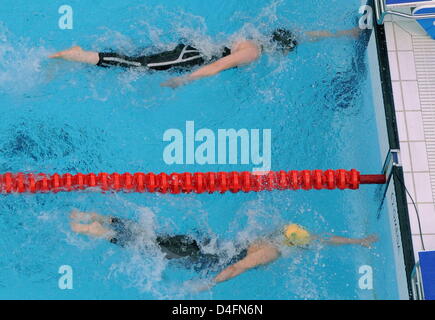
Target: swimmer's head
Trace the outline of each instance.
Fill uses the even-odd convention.
[[[276,49],[281,52],[286,53],[293,51],[296,47],[298,43],[294,35],[291,31],[284,29],[279,28],[275,30],[274,30],[272,34],[272,42],[276,45]]]
[[[308,244],[311,240],[311,238],[309,232],[300,226],[296,224],[292,224],[284,227],[284,232],[283,230],[285,240],[284,241],[285,244],[289,246],[303,246]]]

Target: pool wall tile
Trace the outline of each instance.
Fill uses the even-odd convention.
[[[431,234],[435,233],[432,227],[433,226],[435,225],[435,219],[434,204],[430,203],[425,204],[423,202],[422,204],[418,204],[418,207],[421,225],[423,234]]]
[[[407,125],[408,140],[411,141],[423,141],[425,140],[423,124],[422,115],[422,113],[418,111],[412,111],[408,112],[405,112],[405,116]]]
[[[420,230],[419,225],[419,219],[423,236],[424,235],[431,235],[433,231],[428,227],[431,223],[435,223],[435,216],[433,213],[434,207],[433,209],[433,204],[419,204],[417,207],[419,214],[417,215],[414,205],[409,206],[409,213],[412,230]],[[419,236],[419,232],[413,234],[413,236]]]
[[[406,141],[401,141],[400,144],[401,156],[401,160],[404,170],[404,172],[412,172],[411,160],[409,150],[409,143],[405,142]]]
[[[402,90],[400,81],[393,81],[392,84],[393,94],[395,107],[396,111],[403,111],[404,108],[403,103]]]
[[[424,29],[422,29],[420,25],[411,20],[411,21],[408,19],[403,19],[405,20],[395,22],[393,23],[401,27],[404,31],[409,33],[413,36],[417,35],[422,36],[426,36],[426,33]]]
[[[410,220],[411,228],[413,230],[419,230],[418,218],[416,210],[414,205],[410,205],[408,209],[409,216]],[[421,221],[421,216],[420,218],[420,223]],[[419,209],[418,206],[417,209]]]
[[[398,64],[400,75],[400,79],[403,80],[416,80],[417,78],[416,74],[415,65],[416,64],[412,63],[414,60],[414,55],[412,51],[397,51]]]
[[[409,150],[411,158],[412,166],[412,170],[415,172],[429,172],[429,168],[426,149],[426,145],[424,141],[420,142],[410,142],[409,145]]]
[[[409,111],[410,110],[421,110],[419,94],[418,85],[417,81],[402,81],[401,84],[401,93],[403,98],[403,102],[402,102],[405,110]]]
[[[401,28],[398,24],[394,24],[394,30],[396,42],[396,49],[399,51],[412,51],[413,49],[412,42],[412,38],[411,34],[410,34]]]
[[[412,238],[414,250],[414,255],[417,262],[418,260],[418,252],[421,251],[422,251],[422,247],[421,240],[419,235],[412,235]]]
[[[396,46],[394,32],[394,27],[392,22],[385,22],[384,26],[385,28],[386,37],[387,45],[387,50],[390,51],[397,51]]]
[[[396,112],[396,119],[398,128],[398,132],[400,141],[408,141],[407,126],[406,127],[405,113],[403,112]]]
[[[423,239],[425,247],[426,250],[429,251],[428,248],[432,248],[435,247],[435,234],[428,235],[424,234],[423,237]]]
[[[413,172],[416,198],[418,203],[422,203],[433,202],[430,177],[429,173],[425,173]]]
[[[397,60],[397,56],[396,52],[392,51],[393,52],[388,52],[389,59],[390,65],[391,81],[400,80],[400,78]]]
[[[412,172],[405,172],[404,174],[405,184],[408,192],[407,196],[407,200],[408,204],[413,202],[416,198],[415,193],[414,180]]]

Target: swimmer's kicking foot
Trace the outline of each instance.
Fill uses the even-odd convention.
[[[74,46],[70,48],[63,51],[58,52],[49,56],[49,58],[63,59],[65,60],[86,63],[95,65],[97,64],[99,60],[99,56],[97,52],[83,50],[80,46]]]

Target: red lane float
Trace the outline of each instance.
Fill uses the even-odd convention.
[[[68,173],[61,175],[57,174],[49,175],[42,173],[37,174],[11,173],[0,174],[0,193],[6,194],[17,193],[47,193],[68,192],[84,190],[107,192],[153,192],[177,194],[182,193],[212,193],[216,192],[223,193],[229,191],[233,193],[242,192],[255,192],[277,190],[317,190],[326,189],[330,190],[337,189],[358,189],[361,184],[386,184],[386,175],[361,175],[357,170],[353,169],[349,171],[343,170],[333,170],[273,171],[262,174],[255,174],[251,172],[218,172],[196,173],[173,173],[169,175],[165,173],[156,174],[152,173],[100,173],[79,174],[72,175]]]

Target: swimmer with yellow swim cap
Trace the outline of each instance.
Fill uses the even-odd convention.
[[[296,224],[290,224],[292,225],[287,225],[284,229],[284,244],[290,246],[305,246],[309,244],[311,242],[312,238],[308,231]]]
[[[190,259],[195,265],[204,259],[209,269],[215,261],[219,267],[224,268],[212,281],[200,284],[200,290],[205,290],[219,283],[233,278],[250,269],[273,262],[280,257],[283,250],[287,247],[303,248],[307,249],[313,241],[320,241],[324,243],[336,245],[353,244],[369,247],[373,242],[377,241],[377,237],[373,235],[365,238],[348,238],[331,235],[327,238],[311,234],[299,224],[289,224],[273,234],[257,240],[242,248],[238,254],[232,257],[228,267],[223,267],[219,260],[219,254],[211,254],[203,251],[199,243],[192,237],[188,235],[171,235],[163,234],[157,235],[155,242],[167,259]],[[136,222],[123,218],[111,216],[105,216],[95,213],[82,212],[74,210],[71,214],[71,227],[74,232],[108,240],[112,243],[121,247],[126,247],[130,244],[143,238],[140,235],[142,231],[145,235],[148,230],[142,230],[141,225]]]
[[[309,232],[299,225],[295,224],[285,225],[282,232],[275,237],[258,240],[249,246],[246,256],[242,259],[226,268],[215,277],[208,287],[209,288],[216,284],[233,278],[243,273],[248,270],[259,266],[268,264],[276,260],[280,257],[283,246],[290,246],[307,248],[314,240],[321,241],[328,244],[337,245],[355,244],[370,248],[372,243],[377,242],[377,237],[373,235],[363,238],[348,238],[332,235],[326,238],[310,234]]]

